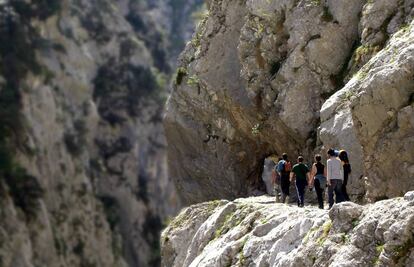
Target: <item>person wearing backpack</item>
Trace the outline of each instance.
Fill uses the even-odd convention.
[[[292,165],[291,163],[288,159],[288,155],[285,153],[283,153],[282,158],[283,159],[279,161],[277,165],[277,171],[280,177],[280,185],[282,193],[281,196],[281,203],[289,202],[289,198],[290,194],[289,190],[290,184],[290,173],[292,169]]]
[[[342,190],[342,185],[344,176],[343,175],[343,169],[341,161],[336,157],[336,152],[332,149],[328,149],[328,155],[329,159],[327,161],[327,181],[328,187],[329,205],[329,209],[331,209],[334,203],[334,192],[335,194],[336,203],[339,203],[343,201]]]
[[[344,150],[340,150],[338,156],[342,163],[343,167],[343,172],[344,178],[342,186],[342,192],[344,201],[350,201],[349,195],[348,195],[346,187],[348,182],[349,176],[351,172],[351,165],[350,165],[347,152]]]
[[[281,189],[280,191],[281,182],[281,178],[277,169],[278,165],[276,162],[275,165],[272,171],[272,182],[275,195],[276,204],[280,202],[280,195]],[[280,158],[279,157],[278,162],[282,160],[282,158]]]
[[[316,161],[312,166],[311,173],[310,178],[311,176],[310,188],[315,187],[315,190],[317,195],[319,207],[320,209],[324,209],[324,194],[327,180],[326,177],[326,170],[325,165],[321,163],[321,155],[317,154],[319,155],[315,155],[315,161]]]
[[[291,183],[295,179],[298,201],[298,207],[304,207],[304,201],[305,189],[308,184],[309,178],[309,168],[303,163],[304,159],[301,155],[298,158],[298,162],[297,164],[293,166],[292,171],[290,174],[290,181]]]

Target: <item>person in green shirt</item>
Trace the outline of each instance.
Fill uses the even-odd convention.
[[[297,164],[293,166],[292,171],[290,174],[290,181],[292,182],[296,179],[296,186],[298,201],[298,206],[300,207],[304,207],[304,199],[305,189],[308,184],[309,178],[309,168],[303,163],[304,159],[301,155],[298,158],[298,162]]]

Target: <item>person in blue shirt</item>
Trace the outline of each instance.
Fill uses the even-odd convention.
[[[280,185],[282,193],[281,196],[281,203],[289,202],[289,198],[290,192],[289,193],[290,181],[290,173],[292,169],[292,165],[290,161],[288,159],[288,155],[285,153],[283,153],[282,157],[282,161],[281,159],[276,166],[277,166],[277,171],[280,177]]]

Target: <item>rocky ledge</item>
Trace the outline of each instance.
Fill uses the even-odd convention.
[[[330,210],[320,210],[311,206],[303,208],[282,204],[275,204],[272,198],[264,196],[240,199],[230,202],[225,200],[208,202],[191,206],[182,211],[162,233],[162,266],[274,266],[414,266],[414,192],[409,192],[403,197],[380,201],[370,205],[362,206],[349,202],[337,204]]]

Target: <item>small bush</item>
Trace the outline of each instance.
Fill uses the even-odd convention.
[[[398,266],[402,266],[404,265],[404,261],[410,254],[410,250],[411,252],[414,247],[414,241],[413,239],[409,239],[401,245],[395,247],[393,253],[393,259],[395,263],[397,263]]]
[[[108,121],[112,118],[112,121],[123,120],[118,113],[119,110],[126,110],[130,116],[135,116],[139,115],[139,109],[143,99],[150,98],[160,101],[161,97],[161,88],[158,83],[156,75],[149,68],[141,66],[135,66],[130,63],[118,65],[111,59],[107,64],[99,68],[97,75],[94,80],[94,99],[99,101],[98,106],[98,111],[103,118]]]
[[[187,84],[191,86],[195,86],[199,85],[200,80],[199,79],[196,75],[192,75],[194,76],[189,77],[187,81]]]
[[[111,230],[114,231],[116,226],[120,221],[120,217],[118,212],[119,210],[119,205],[117,201],[114,197],[108,196],[103,196],[99,197],[99,199],[102,203],[104,208],[105,216],[106,214],[106,219],[109,225]]]
[[[145,202],[143,203],[148,203],[149,199],[148,194],[148,185],[147,179],[148,179],[145,175],[141,174],[139,174],[138,177],[138,190],[136,194],[137,198],[143,201]]]
[[[186,68],[181,67],[177,69],[175,77],[175,84],[177,85],[181,85],[182,81],[183,81],[184,77],[188,75],[187,70]]]
[[[33,18],[39,18],[40,20],[44,20],[55,14],[59,12],[61,8],[61,0],[34,0],[30,4],[23,1],[12,1],[11,5],[14,7],[17,12],[23,17],[28,19]]]
[[[35,217],[40,206],[39,199],[43,196],[44,192],[39,183],[37,178],[27,173],[25,169],[17,165],[13,164],[11,170],[2,170],[1,176],[3,176],[9,189],[9,191],[14,203],[17,207],[21,208],[26,215],[28,219]]]
[[[85,245],[83,241],[82,240],[78,240],[78,242],[74,248],[73,246],[73,252],[80,257],[83,257],[84,255],[84,251]]]
[[[322,20],[326,22],[329,22],[333,21],[334,18],[331,12],[330,11],[328,6],[324,6],[323,9],[323,13],[321,17]]]
[[[253,126],[251,130],[252,134],[256,136],[260,134],[261,126],[261,124],[257,124]]]
[[[78,156],[83,152],[84,148],[83,146],[85,145],[79,137],[79,136],[73,133],[65,133],[64,136],[64,142],[69,153],[75,156]]]
[[[273,61],[270,66],[270,68],[269,72],[272,77],[276,75],[279,70],[281,66],[281,63],[278,61]]]
[[[170,72],[171,69],[168,63],[168,57],[166,49],[165,39],[163,35],[158,31],[156,26],[152,22],[143,20],[140,14],[134,12],[130,12],[126,17],[127,20],[131,25],[138,35],[144,42],[149,49],[152,55],[154,62],[155,67],[164,72]]]
[[[149,260],[149,266],[158,266],[161,264],[160,241],[160,233],[163,227],[164,227],[159,217],[148,212],[145,217],[146,219],[142,227],[142,234],[144,238],[151,247],[151,252]]]

